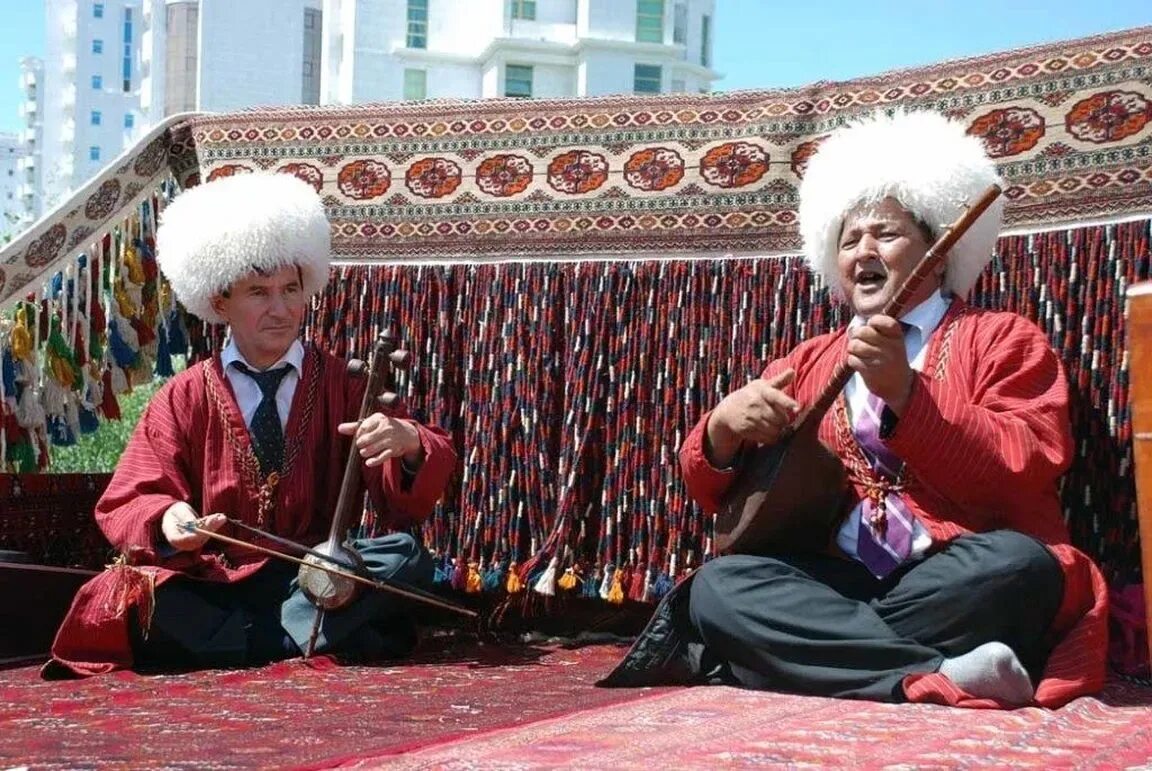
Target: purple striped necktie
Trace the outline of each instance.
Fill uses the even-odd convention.
[[[884,578],[908,558],[911,551],[914,517],[898,492],[888,491],[880,493],[878,501],[869,496],[863,501],[857,539],[857,554],[865,566],[878,578]],[[897,479],[903,462],[888,449],[879,436],[884,403],[879,397],[869,393],[866,403],[855,417],[853,431],[878,480],[890,483]]]

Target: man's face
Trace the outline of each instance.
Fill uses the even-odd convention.
[[[213,299],[213,308],[230,324],[232,336],[240,352],[249,363],[260,368],[266,368],[280,359],[297,337],[303,321],[305,302],[300,269],[295,265],[285,267],[267,275],[253,274],[234,283],[227,296],[219,295]]]
[[[879,313],[913,272],[931,245],[926,234],[913,216],[894,199],[887,198],[878,203],[855,208],[845,216],[838,246],[838,264],[842,291],[856,314],[866,318]],[[909,310],[931,295],[940,285],[945,266],[943,261],[922,283],[906,304],[904,310]]]

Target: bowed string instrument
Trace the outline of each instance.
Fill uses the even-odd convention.
[[[738,462],[738,472],[715,517],[715,543],[719,553],[760,553],[773,548],[811,550],[825,547],[840,517],[840,503],[846,487],[846,472],[838,456],[819,440],[819,425],[854,373],[845,360],[837,367],[829,381],[809,407],[801,411],[785,429],[775,443],[747,448]],[[991,185],[946,229],[880,313],[897,319],[922,281],[942,263],[955,244],[1002,192],[998,185]]]
[[[362,512],[361,486],[363,462],[353,440],[350,445],[338,498],[327,540],[314,547],[309,547],[230,518],[229,523],[293,550],[302,555],[298,557],[198,527],[195,522],[187,523],[185,529],[217,540],[246,548],[299,565],[298,582],[300,589],[317,610],[308,644],[303,653],[306,658],[312,656],[325,613],[338,611],[350,606],[365,588],[386,592],[472,618],[479,617],[476,612],[426,591],[394,579],[384,579],[370,576],[363,559],[353,546],[350,533]],[[358,421],[362,421],[380,406],[391,408],[399,403],[392,368],[406,369],[410,359],[408,351],[399,348],[395,337],[380,334],[375,342],[370,363],[367,368],[367,383],[358,414]],[[363,376],[365,368],[364,361],[353,359],[347,363],[350,374]]]

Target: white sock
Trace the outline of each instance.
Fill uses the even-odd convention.
[[[1028,704],[1034,699],[1034,689],[1028,674],[1011,648],[1000,642],[990,642],[979,646],[966,654],[945,660],[938,671],[972,696],[980,698],[991,698],[1016,706]]]

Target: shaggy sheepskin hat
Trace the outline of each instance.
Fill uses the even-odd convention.
[[[212,308],[211,299],[254,271],[273,272],[291,264],[301,267],[305,296],[312,296],[327,283],[330,258],[331,238],[325,210],[313,186],[291,175],[280,173],[252,173],[227,177],[196,186],[177,196],[162,213],[157,233],[157,262],[184,308],[209,323],[225,323]]]
[[[936,238],[962,215],[964,208],[994,183],[1004,186],[980,139],[967,134],[964,126],[931,111],[878,114],[835,130],[821,144],[809,163],[800,187],[799,224],[805,257],[812,272],[820,274],[834,296],[843,298],[837,265],[838,244],[845,216],[857,206],[875,204],[890,196],[930,228]],[[949,255],[942,288],[947,293],[965,297],[991,258],[1002,221],[1004,202],[1000,196],[953,247]]]

